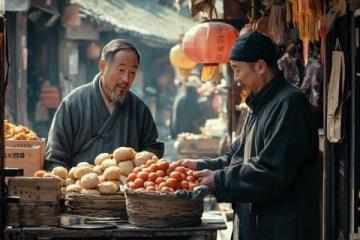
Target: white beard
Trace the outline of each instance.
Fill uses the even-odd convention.
[[[127,93],[121,94],[123,95],[118,95],[113,91],[111,91],[110,94],[111,99],[114,104],[121,104],[121,105],[125,102],[127,95]]]

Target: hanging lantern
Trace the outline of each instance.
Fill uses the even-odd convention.
[[[89,59],[94,60],[99,58],[100,57],[101,49],[99,45],[97,43],[93,42],[89,45],[88,46],[86,50],[86,54]]]
[[[196,62],[193,61],[188,57],[179,44],[178,44],[171,48],[169,55],[170,61],[170,63],[175,67],[176,67],[181,77],[185,78],[190,75],[190,71],[196,66]]]
[[[186,54],[195,62],[204,64],[201,80],[206,81],[219,81],[220,77],[220,71],[219,64],[230,62],[229,54],[233,44],[238,36],[238,32],[235,28],[228,24],[220,22],[205,22],[191,28],[185,35],[183,41],[183,48]]]

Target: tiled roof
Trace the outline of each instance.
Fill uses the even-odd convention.
[[[80,5],[81,13],[82,16],[103,25],[108,28],[117,32],[128,32],[133,35],[141,38],[154,44],[174,44],[178,38],[180,33],[184,33],[192,27],[195,23],[192,19],[179,15],[176,11],[164,6],[160,5],[157,0],[71,0],[71,3]]]

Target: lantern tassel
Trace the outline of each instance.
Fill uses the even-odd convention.
[[[220,68],[218,64],[204,64],[203,69],[202,67],[202,71],[201,80],[204,81],[210,81],[214,83],[214,84],[218,84],[220,81],[221,76],[220,75]]]

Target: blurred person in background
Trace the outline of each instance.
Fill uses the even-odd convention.
[[[173,107],[171,122],[171,138],[175,140],[178,134],[186,132],[198,134],[200,131],[199,129],[201,125],[202,121],[202,112],[198,103],[199,97],[197,92],[197,88],[200,83],[200,79],[194,75],[190,75],[183,84],[183,90],[179,92],[178,96],[175,99]]]

